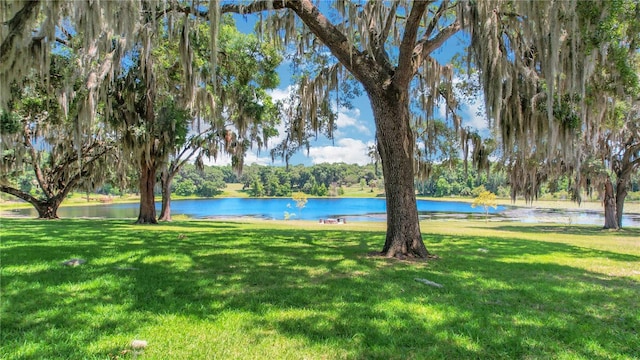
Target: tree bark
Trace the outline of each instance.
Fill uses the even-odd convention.
[[[622,229],[622,215],[624,211],[624,201],[627,196],[627,186],[629,183],[629,179],[631,176],[631,170],[627,171],[624,171],[620,174],[618,174],[618,179],[616,182],[616,224],[618,225],[618,229]]]
[[[161,177],[162,197],[162,203],[161,212],[159,218],[160,221],[171,221],[171,185],[173,180],[180,170],[187,162],[198,151],[196,147],[190,150],[189,147],[185,147],[181,152],[176,155],[174,159],[162,173]],[[204,135],[204,132],[198,135]]]
[[[619,229],[618,225],[616,211],[616,201],[614,193],[613,185],[608,177],[605,183],[605,191],[603,203],[604,203],[605,220],[604,229]]]
[[[426,258],[429,254],[423,242],[420,229],[414,184],[413,153],[414,142],[410,125],[409,105],[407,92],[389,90],[382,93],[373,93],[368,91],[372,106],[376,124],[378,147],[381,159],[384,179],[387,209],[387,229],[386,240],[382,252],[384,256],[401,258],[410,257]]]
[[[140,181],[139,185],[140,191],[140,200],[139,215],[136,224],[157,224],[156,216],[154,188],[156,181],[156,167],[152,164],[147,163],[146,161],[141,161]]]
[[[162,195],[162,205],[160,214],[159,221],[172,221],[171,216],[171,187],[172,181],[174,177],[170,170],[165,171],[167,172],[163,172],[161,179]]]
[[[58,219],[57,211],[68,191],[62,196],[58,196],[50,198],[44,200],[36,198],[30,194],[21,190],[5,185],[0,185],[0,191],[17,197],[31,204],[35,208],[38,213],[38,219]]]
[[[624,204],[627,193],[628,178],[624,179],[623,177],[619,177],[616,183],[615,207],[616,213],[616,220],[617,228],[620,229],[622,228],[622,217],[624,208]]]
[[[54,198],[47,201],[41,201],[37,203],[33,204],[38,213],[38,219],[59,219],[58,214],[57,216],[57,211],[62,202],[61,199]]]
[[[608,214],[605,206],[605,228],[615,228],[610,226],[612,221],[615,221],[616,229],[622,229],[622,218],[624,211],[624,204],[627,194],[631,176],[635,170],[640,166],[640,157],[637,156],[640,152],[640,144],[635,144],[637,145],[627,147],[619,163],[617,170],[615,171],[616,181],[615,193],[610,179],[608,177],[606,185],[612,188],[610,190],[605,187],[606,191],[605,192],[611,191],[611,196],[615,196],[614,201],[608,200],[614,202],[614,215]],[[608,218],[613,215],[613,220]]]

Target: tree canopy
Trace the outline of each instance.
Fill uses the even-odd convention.
[[[40,218],[57,218],[57,209],[68,194],[79,188],[92,190],[100,186],[105,179],[104,174],[114,169],[112,165],[115,142],[107,127],[97,124],[81,126],[76,120],[87,93],[77,79],[76,74],[69,70],[73,57],[54,54],[50,57],[49,72],[49,82],[45,83],[36,72],[32,72],[20,82],[12,83],[11,94],[7,101],[8,109],[0,112],[1,137],[0,146],[1,163],[0,190],[27,201],[37,209]],[[67,109],[63,111],[55,97],[69,83],[78,94]],[[29,172],[33,173],[33,179],[39,190],[35,193],[30,192],[30,186],[25,188],[13,182],[15,178]]]
[[[35,1],[3,1],[0,64],[0,105],[5,109],[9,85],[35,68],[47,77],[47,59],[53,51],[52,41],[68,41],[74,37],[66,24],[82,35],[77,67],[84,70],[88,95],[78,114],[78,123],[91,124],[101,104],[113,109],[112,91],[129,53],[136,55],[140,91],[138,115],[149,123],[156,121],[154,106],[159,78],[153,74],[155,44],[165,30],[170,40],[177,42],[180,56],[182,103],[198,117],[213,118],[221,85],[218,73],[219,32],[223,13],[258,14],[256,31],[261,40],[292,51],[295,58],[314,60],[299,79],[293,115],[288,118],[294,148],[303,146],[310,129],[317,131],[332,124],[332,117],[325,117],[326,104],[341,103],[338,95],[341,85],[354,80],[361,85],[370,100],[376,124],[377,151],[381,161],[387,198],[387,236],[382,253],[389,257],[429,256],[421,235],[416,206],[414,175],[428,173],[429,154],[417,152],[417,134],[427,145],[439,130],[432,121],[438,105],[444,102],[450,126],[459,139],[459,145],[477,166],[488,167],[488,154],[496,147],[462,127],[454,81],[458,74],[454,63],[440,63],[433,54],[459,33],[469,40],[467,65],[478,72],[488,118],[502,143],[501,151],[511,172],[512,191],[533,200],[544,180],[553,174],[576,172],[583,163],[576,134],[590,136],[603,125],[604,116],[590,116],[590,112],[602,113],[610,109],[611,97],[589,85],[607,70],[605,78],[621,88],[632,87],[638,76],[629,69],[625,55],[637,55],[638,3],[631,1],[605,0],[588,2],[575,0],[514,1],[510,0],[466,1],[334,1],[331,6],[309,0],[261,0],[237,2],[201,1],[127,0],[120,2]],[[209,71],[193,62],[199,44],[189,34],[203,22],[209,23]],[[63,110],[75,93],[66,90],[60,97]],[[237,124],[242,129],[244,110],[234,109]],[[273,154],[287,157],[286,146]],[[242,104],[243,94],[239,92],[233,103]],[[616,29],[612,36],[606,28]],[[616,67],[605,66],[612,60]]]

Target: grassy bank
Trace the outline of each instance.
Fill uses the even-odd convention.
[[[441,359],[489,358],[631,359],[640,357],[640,314],[637,303],[640,293],[640,228],[606,233],[595,227],[509,224],[460,221],[426,222],[422,224],[426,245],[441,258],[427,263],[403,262],[368,255],[381,249],[384,239],[384,224],[320,225],[314,222],[229,222],[187,221],[155,226],[135,226],[126,221],[100,220],[49,220],[1,219],[1,359],[97,359],[134,358],[128,346],[133,339],[147,340],[149,345],[139,359]],[[60,263],[74,257],[87,259],[87,264],[67,268]],[[445,285],[440,289],[414,281],[419,277]]]

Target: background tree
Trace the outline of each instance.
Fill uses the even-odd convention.
[[[610,155],[595,155],[593,150],[602,148],[610,154],[617,153],[626,146],[611,143],[609,135],[603,136],[619,101],[631,102],[629,89],[637,87],[637,72],[633,66],[637,58],[639,9],[637,1],[564,1],[514,2],[497,0],[479,2],[474,6],[466,6],[465,26],[472,34],[472,59],[481,70],[481,83],[485,90],[486,107],[492,122],[497,128],[503,145],[502,150],[510,177],[512,197],[523,195],[528,202],[538,197],[545,182],[564,175],[571,176],[570,196],[579,202],[581,198],[580,186],[589,187],[597,183],[606,186],[606,176],[584,176],[604,172],[594,172],[589,159],[602,158],[604,164],[613,164]],[[605,212],[616,204],[617,200],[605,202]],[[533,12],[543,21],[531,21]]]
[[[296,204],[296,208],[297,208],[299,213],[301,214],[308,201],[308,199],[307,195],[301,192],[296,192],[298,193],[293,194],[292,198]]]
[[[175,186],[171,190],[178,195],[185,196],[212,197],[219,195],[226,186],[224,179],[224,171],[218,167],[206,166],[200,168],[195,165],[187,163],[180,170],[176,176]]]
[[[2,166],[0,181],[0,191],[11,194],[33,205],[37,211],[39,218],[49,219],[58,218],[57,211],[62,202],[71,191],[78,188],[93,189],[104,180],[100,173],[107,168],[109,161],[105,159],[105,155],[113,150],[113,142],[105,128],[100,125],[78,128],[77,115],[87,94],[83,90],[82,74],[73,73],[73,56],[51,55],[48,68],[51,73],[50,80],[47,84],[33,71],[25,81],[14,83],[8,103],[8,111],[0,111]],[[73,85],[77,94],[66,113],[55,96],[61,92],[65,80],[70,78],[74,79]],[[40,191],[34,196],[31,192],[31,186],[24,187],[11,180],[26,172],[31,172]]]
[[[604,179],[604,187],[603,198],[605,217],[604,229],[617,229],[622,228],[622,218],[625,201],[631,181],[631,177],[640,167],[640,99],[631,104],[619,103],[616,113],[623,116],[614,116],[614,119],[600,135],[598,149],[601,155],[601,164],[608,165],[610,170],[597,172],[600,177],[590,177],[594,182],[598,179]],[[622,111],[624,115],[617,112]]]
[[[151,223],[156,223],[155,196],[155,186],[159,169],[168,158],[169,154],[181,140],[181,134],[186,134],[188,113],[171,99],[164,99],[164,103],[157,99],[157,90],[153,74],[147,84],[135,74],[154,72],[154,70],[138,67],[133,70],[119,82],[120,87],[114,96],[117,106],[114,110],[117,116],[112,119],[120,122],[114,124],[122,129],[122,138],[123,152],[130,160],[137,165],[139,176],[140,205],[138,218],[135,222],[140,224]],[[145,59],[146,66],[151,66],[151,59]],[[155,108],[158,101],[159,109]]]
[[[610,2],[606,13],[602,14],[594,4],[585,4],[581,16],[589,17],[601,22],[597,28],[591,29],[588,44],[597,57],[596,68],[592,82],[585,92],[586,100],[586,111],[589,117],[594,119],[583,129],[582,146],[585,157],[598,160],[600,171],[594,171],[594,161],[586,162],[591,166],[579,171],[581,186],[589,191],[589,187],[596,186],[603,195],[605,218],[604,229],[621,229],[623,211],[632,175],[640,169],[640,34],[640,4],[636,1],[625,1]]]
[[[126,0],[115,4],[109,1],[100,6],[64,1],[47,4],[37,1],[26,3],[10,1],[3,8],[2,21],[8,24],[2,35],[2,49],[15,49],[3,54],[0,70],[0,95],[4,95],[3,83],[21,76],[24,70],[46,56],[46,49],[36,57],[24,50],[55,36],[55,25],[60,21],[60,14],[68,14],[71,23],[89,25],[78,30],[86,35],[87,48],[93,47],[101,52],[114,47],[140,52],[142,74],[152,74],[148,55],[159,28],[177,23],[176,18],[208,18],[211,24],[218,24],[222,13],[242,13],[269,12],[270,16],[261,18],[258,31],[277,44],[296,44],[295,51],[301,56],[311,52],[332,54],[332,62],[299,87],[301,103],[312,124],[316,121],[316,107],[337,90],[339,82],[347,73],[362,85],[371,102],[375,120],[378,149],[382,162],[387,204],[387,235],[382,252],[387,256],[407,256],[426,257],[428,253],[422,240],[415,201],[414,182],[415,147],[412,126],[410,101],[416,88],[423,95],[418,104],[425,112],[427,119],[431,118],[438,99],[444,98],[451,110],[457,106],[452,89],[454,70],[450,64],[441,64],[431,55],[463,27],[471,36],[473,59],[471,64],[479,69],[488,112],[507,147],[503,148],[514,170],[514,183],[529,194],[535,194],[539,188],[536,171],[540,166],[524,159],[565,159],[564,163],[548,162],[550,166],[567,166],[578,161],[573,143],[566,139],[576,132],[574,124],[553,120],[554,101],[567,93],[570,97],[582,92],[594,69],[588,65],[593,59],[582,38],[583,30],[601,24],[578,16],[583,1],[549,1],[521,2],[506,0],[471,1],[361,2],[336,1],[332,9],[332,22],[309,0],[259,1],[219,4],[216,0],[194,6],[180,2]],[[189,99],[202,99],[193,91],[199,83],[188,61],[183,61],[183,66],[190,75],[184,89]],[[152,123],[154,114],[150,109],[155,93],[145,93],[147,107],[141,116]],[[39,37],[22,30],[42,18]],[[109,82],[106,77],[91,87],[100,96]],[[217,49],[217,26],[211,26],[210,48]],[[139,83],[148,90],[154,88],[154,76],[147,76]],[[182,42],[181,54],[187,60],[191,53],[187,42]],[[597,2],[603,16],[611,12],[607,2]],[[454,126],[464,138],[465,130],[459,128],[460,117],[452,116]],[[80,121],[95,118],[95,110],[81,117]],[[38,17],[38,9],[46,9],[46,15]],[[211,63],[215,64],[217,57],[211,55]]]
[[[480,191],[474,200],[471,206],[474,208],[480,205],[484,209],[485,213],[485,221],[488,221],[489,209],[490,207],[497,208],[497,202],[496,195],[485,189]]]
[[[269,138],[278,134],[275,128],[278,111],[266,91],[278,85],[279,79],[276,69],[282,58],[269,43],[261,43],[255,36],[242,34],[236,28],[232,18],[228,16],[223,19],[219,32],[217,70],[215,74],[216,79],[217,99],[208,110],[215,114],[208,119],[197,118],[190,121],[191,134],[186,142],[178,143],[161,175],[162,191],[162,206],[159,219],[167,221],[171,220],[170,209],[171,184],[173,178],[184,164],[192,159],[199,168],[203,170],[204,158],[216,158],[223,153],[231,155],[233,167],[241,173],[246,152],[255,145],[260,150],[266,146]],[[198,24],[198,31],[193,31],[189,34],[191,46],[193,50],[193,69],[205,78],[215,75],[210,71],[208,59],[211,55],[208,38],[208,24]],[[164,53],[165,69],[180,69],[178,49],[173,49]],[[166,47],[170,49],[173,45],[167,43]],[[175,55],[166,57],[167,52]],[[176,77],[184,75],[180,72]]]

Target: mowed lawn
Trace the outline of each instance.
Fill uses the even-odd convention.
[[[602,231],[598,227],[538,225],[460,221],[422,222],[425,243],[440,259],[423,262],[398,261],[370,255],[381,249],[385,239],[384,223],[325,225],[300,221],[219,222],[215,221],[182,221],[154,226],[139,226],[123,220],[56,220],[0,219],[1,294],[0,359],[280,359],[640,359],[640,229],[632,228],[617,232]],[[134,339],[148,341],[143,353],[134,353],[129,346]],[[61,262],[73,258],[87,259],[87,263],[76,267],[65,267]],[[418,282],[416,277],[443,284],[442,289]]]

